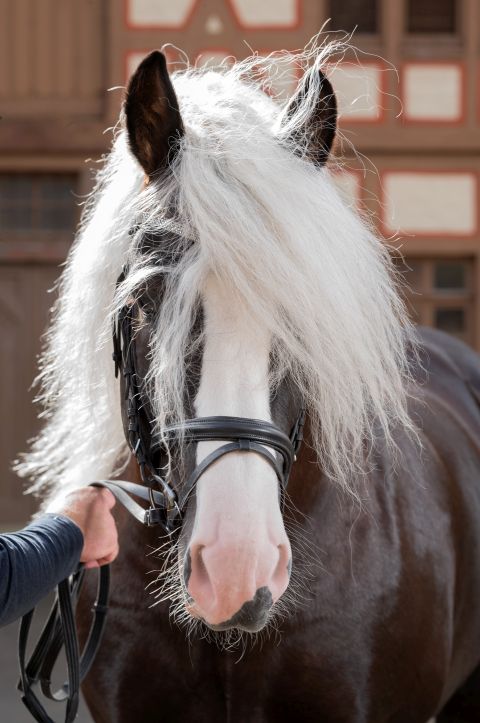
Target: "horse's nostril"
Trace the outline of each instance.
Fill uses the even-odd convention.
[[[195,579],[195,584],[200,582],[210,588],[209,576],[204,564],[202,556],[204,545],[200,544],[189,545],[184,558],[183,575],[183,580],[186,592],[189,598],[193,599],[189,590],[189,586],[192,580],[192,575]]]
[[[277,550],[278,548],[278,562],[275,571],[273,575],[273,579],[281,585],[284,579],[286,570],[288,578],[290,578],[292,567],[292,562],[290,546],[283,544],[279,544]]]
[[[192,566],[190,549],[187,549],[184,559],[183,574],[183,578],[185,587],[187,590],[192,570]]]

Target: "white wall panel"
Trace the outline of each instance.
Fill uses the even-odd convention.
[[[179,27],[185,24],[196,3],[196,0],[128,0],[128,21],[130,25],[140,27],[157,26],[174,28]]]
[[[239,23],[244,27],[293,27],[298,23],[299,3],[295,0],[230,0],[230,3]]]
[[[456,121],[461,119],[462,113],[462,69],[458,64],[410,63],[404,67],[402,80],[405,120],[429,121]]]
[[[458,235],[462,236],[474,234],[477,229],[477,179],[475,174],[466,172],[398,172],[390,171],[383,174],[384,225],[386,230],[393,233],[400,231],[423,235]]]

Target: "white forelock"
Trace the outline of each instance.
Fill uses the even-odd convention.
[[[405,343],[412,330],[394,284],[388,251],[363,220],[343,203],[326,169],[318,169],[301,157],[301,127],[314,111],[316,74],[305,99],[282,126],[282,107],[264,94],[248,73],[258,69],[258,58],[228,68],[186,71],[172,76],[186,132],[172,170],[142,190],[142,173],[129,152],[123,132],[119,135],[93,195],[61,283],[59,303],[43,362],[44,403],[49,412],[44,429],[20,469],[35,480],[35,486],[76,486],[110,473],[124,450],[118,394],[111,361],[110,332],[112,312],[126,300],[140,280],[160,271],[134,251],[143,232],[159,230],[175,209],[174,221],[185,237],[182,258],[177,265],[163,268],[168,281],[152,344],[150,382],[158,426],[183,416],[184,361],[191,348],[191,330],[207,275],[211,275],[227,290],[231,304],[241,305],[256,326],[272,339],[270,384],[276,384],[286,372],[292,375],[303,395],[310,414],[313,438],[323,469],[347,487],[363,456],[362,446],[382,430],[389,440],[393,424],[411,425],[406,412],[407,369]],[[133,272],[119,290],[114,305],[115,280],[128,256]],[[329,49],[322,48],[312,59],[317,66],[327,60]],[[141,223],[136,235],[127,236],[133,223]]]

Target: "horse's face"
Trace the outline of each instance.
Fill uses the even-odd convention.
[[[201,619],[213,630],[241,629],[257,632],[266,624],[271,609],[288,587],[291,568],[291,549],[282,518],[278,479],[272,466],[259,454],[238,451],[221,457],[202,474],[189,501],[180,538],[179,551],[187,611],[192,617]],[[257,328],[227,287],[211,272],[201,290],[201,312],[195,324],[201,325],[203,342],[195,358],[189,361],[184,395],[186,412],[191,416],[204,417],[223,415],[272,421],[289,436],[302,406],[302,400],[288,376],[272,391],[269,386],[271,340],[266,332]],[[184,131],[177,100],[160,53],[154,53],[144,61],[130,83],[126,105],[126,117],[131,149],[149,177],[159,172],[167,172],[174,148]],[[331,128],[334,103],[331,87],[325,79],[325,95],[332,98],[327,134],[321,137],[316,128],[317,162],[324,162],[333,139]],[[201,440],[181,468],[184,478],[221,443]],[[147,296],[159,307],[162,302],[162,282],[153,280]],[[147,315],[138,339],[145,351],[151,329]],[[183,479],[175,479],[175,484],[181,486]],[[325,100],[320,103],[325,114]],[[145,373],[147,364],[143,353]]]
[[[184,583],[189,596],[189,613],[203,619],[211,627],[218,629],[237,627],[253,631],[260,629],[265,624],[270,608],[280,597],[288,586],[291,564],[291,550],[284,526],[279,503],[279,482],[273,469],[259,454],[238,452],[227,455],[208,469],[198,481],[195,501],[188,511],[187,523],[183,531],[181,549],[184,556]],[[228,415],[273,421],[286,432],[290,432],[302,404],[289,390],[286,382],[271,401],[268,380],[270,339],[255,332],[242,310],[233,304],[227,290],[221,289],[214,279],[209,279],[202,295],[204,323],[204,342],[199,383],[193,405],[196,416]],[[200,463],[220,443],[214,442],[199,442],[196,451],[196,464]]]
[[[256,453],[234,452],[221,458],[203,473],[188,500],[178,546],[181,581],[189,615],[204,621],[214,630],[224,630],[234,627],[256,632],[265,625],[271,608],[287,588],[291,570],[291,549],[282,518],[280,484],[272,465]],[[269,386],[270,340],[254,328],[242,310],[232,303],[227,290],[221,288],[214,279],[208,279],[202,294],[202,311],[195,323],[194,335],[202,333],[204,341],[197,353],[191,358],[187,368],[184,401],[188,417],[207,417],[221,415],[272,421],[289,436],[302,408],[301,396],[287,376],[272,393]],[[164,294],[164,286],[161,276],[151,280],[138,298],[135,342],[138,374],[145,379],[149,369],[149,345]],[[170,480],[179,491],[191,473],[222,442],[198,442],[181,463],[175,458]]]

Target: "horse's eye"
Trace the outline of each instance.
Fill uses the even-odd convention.
[[[152,303],[148,302],[142,306],[142,310],[144,314],[147,318],[149,320],[153,317],[154,313],[154,309]]]
[[[144,321],[150,321],[153,317],[155,313],[155,309],[153,301],[147,293],[143,293],[137,300],[137,302],[139,309],[140,315]]]

